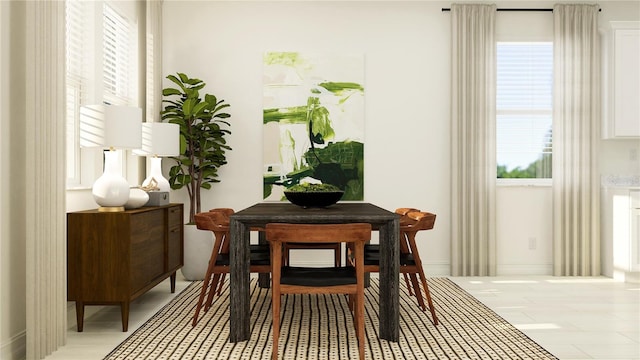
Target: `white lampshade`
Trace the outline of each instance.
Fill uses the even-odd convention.
[[[137,107],[127,106],[105,105],[87,105],[80,108],[80,147],[96,147],[122,149],[137,149],[141,147],[142,143],[142,109]]]
[[[141,155],[164,157],[165,156],[175,156],[179,155],[179,125],[171,123],[151,122],[142,123],[142,146],[140,150],[135,150],[134,153]]]
[[[91,105],[80,107],[80,147],[94,147],[109,148],[109,151],[104,153],[105,158],[103,174],[93,183],[92,192],[94,199],[99,206],[99,211],[122,211],[129,198],[130,191],[128,181],[122,176],[119,149],[129,149],[140,148],[142,142],[141,137],[142,110],[136,107],[108,105]]]
[[[150,170],[147,178],[143,181],[142,186],[147,187],[151,185],[155,179],[158,191],[167,192],[171,189],[168,181],[162,174],[161,156],[175,156],[179,155],[179,125],[170,123],[152,122],[152,123],[142,123],[142,148],[133,152],[138,155],[153,156],[150,160]]]

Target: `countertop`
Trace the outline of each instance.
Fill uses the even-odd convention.
[[[601,175],[601,186],[604,187],[619,188],[636,189],[640,189],[640,175]]]

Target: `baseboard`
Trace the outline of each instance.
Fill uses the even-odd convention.
[[[0,348],[0,359],[7,360],[21,360],[26,359],[26,331],[22,331],[22,332],[12,337],[9,341],[2,344]]]
[[[527,264],[523,265],[515,264],[497,264],[497,276],[514,275],[553,275],[553,269],[552,264]]]
[[[638,272],[628,271],[630,272],[626,272],[624,277],[624,281],[628,283],[640,284],[640,272]]]

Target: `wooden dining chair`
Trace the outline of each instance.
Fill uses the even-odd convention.
[[[250,254],[254,254],[253,258],[258,258],[259,262],[263,262],[265,254],[269,252],[269,245],[265,243],[261,244],[250,244]],[[209,212],[221,212],[223,213],[222,217],[216,219],[225,226],[228,227],[230,222],[229,216],[235,212],[233,209],[227,208],[214,208],[209,210]],[[216,295],[220,295],[223,287],[225,278],[227,273],[223,272],[217,277],[213,276],[211,286],[214,290],[217,287]],[[222,241],[220,252],[226,257],[228,256],[230,245],[227,241]],[[257,231],[263,233],[265,228],[261,227],[251,227],[251,231]],[[227,239],[228,234],[225,234],[223,238],[225,240]],[[211,304],[211,300],[208,300],[209,307]]]
[[[400,222],[399,250],[400,254],[400,266],[399,270],[403,275],[407,284],[408,291],[410,296],[415,296],[421,309],[425,312],[428,306],[434,325],[438,325],[438,321],[422,263],[415,238],[418,231],[433,229],[435,223],[436,215],[432,213],[420,211],[413,208],[398,208],[395,212],[401,215]],[[380,272],[380,254],[379,245],[373,244],[365,246],[365,257],[364,262],[365,272]],[[423,291],[427,301],[426,305],[421,291]]]
[[[406,215],[410,212],[418,212],[421,210],[414,208],[396,208],[395,213],[400,215],[399,223],[401,228],[400,235],[400,244],[401,248],[404,241],[406,245],[406,243],[403,239],[404,234],[402,234],[402,227],[406,227],[408,223],[415,222]],[[365,254],[368,254],[371,259],[372,254],[379,253],[380,249],[380,244],[365,244]],[[410,296],[414,296],[413,286],[411,282],[407,273],[402,273],[408,292]]]
[[[280,329],[280,303],[282,294],[348,294],[350,307],[354,313],[354,321],[358,342],[359,358],[364,360],[364,343],[365,339],[364,318],[364,244],[371,239],[371,225],[364,223],[338,224],[298,224],[272,223],[266,225],[265,231],[267,240],[271,246],[272,280],[273,347],[272,359],[277,360]],[[352,245],[355,266],[335,267],[302,267],[282,266],[282,257],[283,245],[291,242],[306,243],[323,243],[334,242],[338,240]]]
[[[234,213],[234,210],[229,208],[216,208],[206,212],[195,214],[196,227],[201,230],[212,231],[214,238],[214,244],[198,301],[193,318],[192,327],[197,324],[200,312],[204,304],[204,312],[208,311],[212,304],[214,293],[220,295],[224,281],[224,276],[230,271],[229,238],[229,216]],[[256,245],[250,245],[250,272],[259,273],[270,273],[271,267],[268,244],[258,244]]]

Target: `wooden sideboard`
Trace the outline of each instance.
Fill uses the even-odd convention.
[[[128,331],[129,303],[170,276],[171,293],[175,292],[176,271],[183,265],[183,244],[184,240],[183,215],[183,204],[171,204],[163,206],[146,207],[120,212],[102,212],[91,210],[67,213],[67,301],[76,301],[77,327],[79,332],[83,332],[84,305],[121,305],[123,331]]]

